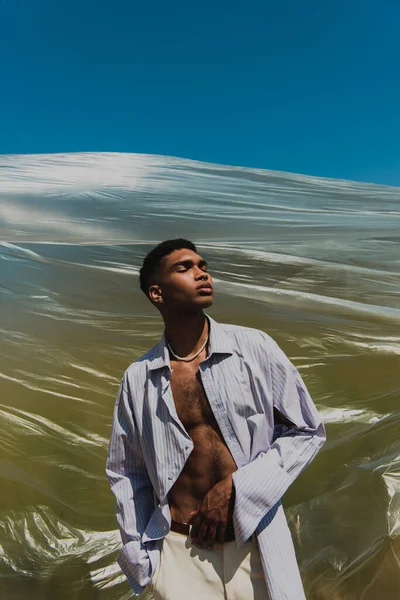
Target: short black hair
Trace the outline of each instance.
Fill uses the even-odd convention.
[[[148,283],[150,278],[154,272],[160,265],[163,258],[176,250],[187,249],[197,252],[196,246],[188,240],[180,238],[177,239],[167,240],[160,243],[149,252],[144,259],[140,272],[140,287],[147,297],[148,295]]]

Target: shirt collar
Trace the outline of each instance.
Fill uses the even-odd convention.
[[[208,315],[206,316],[209,322],[209,340],[208,344],[209,352],[206,358],[208,358],[213,354],[224,354],[233,355],[233,347],[231,338],[226,333],[223,326],[217,322]],[[170,368],[170,358],[168,349],[166,343],[165,330],[159,342],[152,350],[150,350],[146,357],[150,364],[149,369],[150,371],[165,367]]]

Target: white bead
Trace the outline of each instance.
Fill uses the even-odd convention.
[[[197,353],[191,356],[187,357],[180,357],[174,353],[167,340],[166,343],[168,348],[173,357],[177,360],[185,362],[190,362],[196,358],[204,349],[208,341],[208,334],[204,343]]]

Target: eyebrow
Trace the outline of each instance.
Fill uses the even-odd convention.
[[[171,270],[178,266],[184,266],[189,267],[193,265],[194,261],[191,259],[187,259],[185,260],[181,260],[176,262],[171,265],[170,270]],[[206,266],[207,268],[208,264],[205,259],[201,259],[202,260],[199,260],[198,265],[199,267]]]

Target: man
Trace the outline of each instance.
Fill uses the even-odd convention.
[[[165,330],[159,343],[130,366],[125,373],[117,397],[106,473],[117,501],[117,516],[123,543],[118,561],[135,593],[140,594],[148,585],[157,600],[211,599],[246,600],[299,600],[305,598],[291,536],[280,500],[287,488],[313,458],[325,440],[324,427],[300,376],[284,354],[269,336],[258,330],[217,323],[202,312],[213,304],[213,287],[207,264],[190,241],[179,239],[162,242],[146,256],[140,274],[141,288],[164,318]]]

